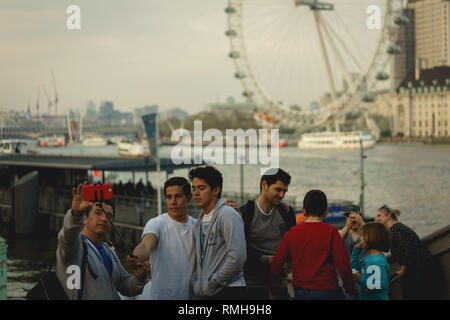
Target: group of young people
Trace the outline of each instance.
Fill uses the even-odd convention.
[[[357,206],[346,208],[347,223],[341,231],[323,221],[328,212],[326,195],[321,190],[311,190],[306,193],[303,203],[302,219],[298,220],[293,208],[282,201],[288,191],[291,176],[281,168],[271,169],[260,178],[260,195],[239,207],[233,201],[222,198],[223,176],[214,166],[193,168],[189,173],[189,181],[182,177],[172,177],[165,182],[163,191],[168,211],[151,219],[146,223],[140,242],[126,261],[130,274],[124,268],[115,254],[103,240],[112,226],[106,216],[114,217],[114,204],[110,202],[96,203],[84,201],[82,195],[83,184],[73,189],[73,204],[64,219],[63,227],[58,235],[59,243],[57,250],[57,275],[70,299],[118,299],[122,296],[135,296],[140,294],[148,281],[145,262],[150,260],[151,285],[146,298],[154,300],[191,299],[235,300],[240,299],[290,299],[292,294],[288,291],[287,280],[288,274],[292,273],[293,295],[297,299],[388,299],[390,276],[389,266],[383,253],[390,250],[402,266],[398,275],[416,280],[429,265],[432,256],[414,232],[397,221],[398,212],[384,206],[378,210],[377,222],[365,223]],[[75,288],[64,285],[71,278],[66,269],[71,265],[81,265],[83,261],[83,250],[87,250],[87,268],[81,275],[81,286]],[[201,211],[197,219],[189,215],[188,206],[192,198]],[[411,298],[420,298],[424,294],[422,282],[414,285]]]

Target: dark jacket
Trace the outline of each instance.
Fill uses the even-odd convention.
[[[255,275],[258,275],[268,280],[269,279],[270,265],[267,265],[265,269],[260,260],[260,256],[271,254],[269,253],[260,251],[255,249],[247,245],[246,244],[247,252],[247,258],[246,262],[244,266],[244,274],[248,274],[251,273]],[[240,207],[240,211],[244,222],[244,230],[246,241],[247,241],[249,235],[251,223],[255,212],[255,205],[254,200],[249,200],[246,204]],[[281,202],[277,207],[277,208],[281,216],[287,227],[286,233],[290,228],[296,226],[296,218],[295,213],[293,208],[287,204]]]

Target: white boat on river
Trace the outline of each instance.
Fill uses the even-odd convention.
[[[39,144],[42,147],[62,147],[66,146],[66,141],[65,136],[52,135],[54,136],[50,136],[40,137],[38,138]]]
[[[120,142],[118,145],[118,150],[119,156],[126,157],[142,157],[149,156],[150,152],[147,144],[146,143],[142,143],[138,141],[128,141],[127,140]]]
[[[360,131],[353,131],[351,132],[328,132],[306,133],[301,136],[301,139],[298,143],[298,147],[301,149],[360,149],[360,140],[362,140],[363,147],[364,149],[374,147],[375,141],[371,135]]]
[[[87,138],[84,138],[82,144],[85,146],[92,146],[99,147],[106,146],[108,143],[107,139],[100,137],[91,137]]]

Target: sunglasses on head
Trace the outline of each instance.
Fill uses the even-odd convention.
[[[358,206],[354,206],[347,208],[347,209],[344,213],[344,215],[350,215],[352,213],[358,213],[359,215],[360,211],[360,207]]]

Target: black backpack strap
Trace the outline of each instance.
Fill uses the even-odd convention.
[[[254,201],[253,200],[249,200],[246,204],[239,208],[242,214],[242,218],[244,223],[244,229],[245,237],[247,240],[250,230],[251,223],[254,215],[255,209]]]
[[[282,202],[280,202],[277,207],[283,220],[289,229],[295,226],[296,224],[296,218],[294,210],[289,204]]]

